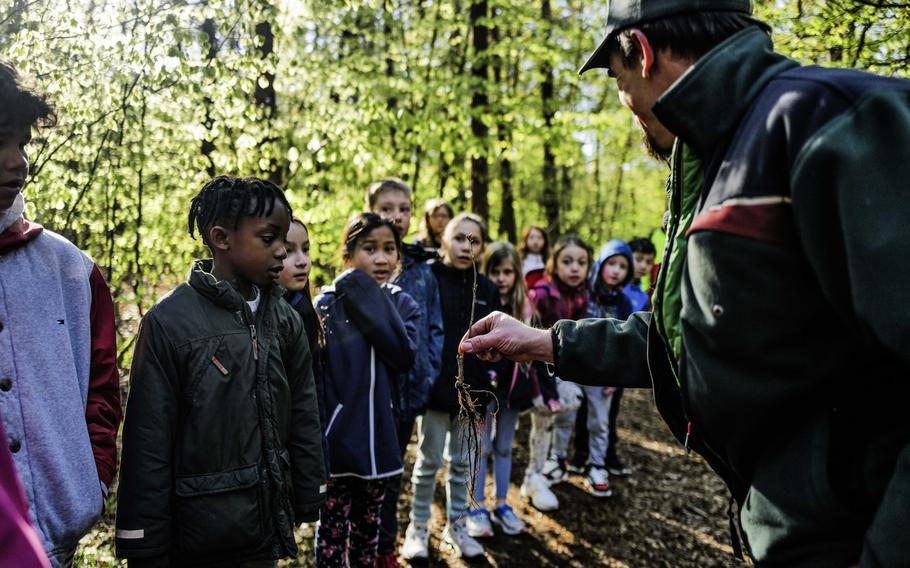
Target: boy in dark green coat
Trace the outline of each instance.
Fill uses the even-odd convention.
[[[302,320],[281,297],[283,290],[275,283],[287,253],[284,244],[292,213],[281,190],[267,181],[222,176],[211,180],[192,201],[189,219],[191,236],[195,225],[215,259],[195,262],[188,281],[174,290],[147,313],[142,320],[131,373],[131,389],[124,429],[116,534],[117,556],[130,559],[130,566],[274,566],[279,558],[297,555],[293,530],[295,523],[314,520],[324,499],[326,481],[318,407],[309,351]]]

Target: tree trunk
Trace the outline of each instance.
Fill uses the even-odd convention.
[[[398,158],[397,133],[395,110],[398,105],[398,98],[392,94],[386,99],[386,109],[388,113],[389,123],[389,140],[394,157]],[[395,62],[391,55],[391,50],[388,43],[386,47],[385,70],[385,76],[387,80],[387,87],[391,93],[391,88],[395,74]],[[387,6],[384,2],[383,7],[383,36],[389,44],[392,42],[392,14],[388,12]]]
[[[500,184],[502,189],[499,225],[499,234],[505,236],[510,243],[517,244],[517,231],[514,207],[514,199],[512,183],[513,177],[512,164],[508,157],[512,146],[512,133],[511,126],[504,116],[504,110],[506,106],[504,99],[508,93],[508,86],[503,79],[503,59],[501,55],[495,55],[493,61],[493,76],[500,98],[496,107],[498,117],[497,134],[500,148],[499,167]],[[500,28],[498,24],[492,28],[492,37],[494,45],[498,45],[500,41]],[[502,13],[500,9],[495,12],[497,21],[502,20]]]
[[[472,33],[474,56],[471,71],[473,81],[471,105],[471,130],[476,142],[475,152],[471,159],[471,176],[472,210],[485,220],[489,218],[489,165],[488,161],[489,147],[489,129],[483,119],[483,115],[488,112],[489,99],[487,94],[488,80],[487,51],[489,47],[489,29],[484,21],[488,14],[487,0],[474,0],[470,9],[470,22]]]
[[[542,202],[544,206],[546,219],[548,235],[551,243],[561,234],[560,217],[560,210],[558,196],[556,161],[551,142],[553,118],[555,114],[554,81],[552,66],[544,54],[540,67],[542,77],[541,88],[541,98],[545,128],[543,134]],[[541,0],[541,18],[546,31],[544,44],[549,44],[551,34],[550,29],[553,23],[549,0]]]
[[[255,105],[260,109],[261,116],[266,124],[266,137],[260,141],[260,146],[272,145],[276,140],[272,130],[272,121],[277,115],[277,103],[274,85],[275,75],[270,71],[266,70],[259,76],[253,96]],[[267,60],[274,52],[274,35],[271,24],[268,20],[256,23],[255,32],[260,39],[258,51],[261,60]],[[261,168],[269,181],[278,185],[282,185],[282,173],[275,156],[268,159],[268,164],[265,168]],[[274,10],[270,6],[269,10]]]
[[[213,61],[217,55],[217,48],[216,27],[214,19],[208,17],[201,26],[200,30],[203,35],[203,42],[208,42],[208,48],[206,56],[209,65],[213,65]],[[216,149],[215,142],[207,136],[201,141],[201,152],[207,161],[206,170],[209,177],[215,177],[217,170],[216,165],[212,156]],[[214,124],[214,119],[212,115],[212,108],[214,103],[210,97],[206,95],[203,99],[203,103],[205,115],[203,122],[207,135],[210,134]]]

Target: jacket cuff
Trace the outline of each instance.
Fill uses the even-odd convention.
[[[545,363],[547,372],[548,372],[552,375],[558,375],[560,366],[559,361],[559,348],[558,333],[557,329],[563,321],[561,320],[555,323],[550,329],[550,335],[552,344],[553,360],[552,365],[548,363]]]

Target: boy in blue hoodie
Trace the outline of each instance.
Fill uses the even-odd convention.
[[[652,241],[645,237],[633,237],[628,243],[633,255],[633,274],[631,280],[624,288],[624,292],[632,302],[632,312],[645,311],[650,311],[651,305],[649,291],[642,288],[642,280],[645,275],[650,275],[653,268],[656,254],[656,248]]]
[[[575,454],[569,467],[570,471],[578,473],[587,471],[585,486],[591,494],[597,497],[607,497],[612,495],[607,461],[610,447],[615,439],[615,420],[611,423],[610,417],[614,415],[613,408],[618,402],[617,389],[594,386],[582,386],[588,404],[582,406],[575,416],[566,416],[555,424],[553,450],[558,460],[566,455],[569,437],[573,422],[576,430],[574,446]],[[591,293],[586,317],[626,319],[632,312],[632,302],[622,289],[632,279],[634,262],[631,249],[621,239],[613,239],[605,244],[598,253],[590,278]]]
[[[413,206],[412,189],[403,181],[396,178],[388,178],[371,183],[366,196],[368,210],[393,223],[402,241],[401,267],[392,281],[416,301],[420,309],[416,358],[411,370],[399,377],[396,403],[400,452],[404,457],[417,416],[424,413],[434,380],[439,374],[444,333],[438,284],[427,261],[438,257],[421,246],[404,244],[403,240],[409,231]],[[398,529],[397,506],[401,483],[400,478],[387,484],[382,510],[378,567],[398,566],[395,551]]]

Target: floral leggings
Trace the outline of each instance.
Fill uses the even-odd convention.
[[[328,479],[327,499],[320,512],[319,524],[316,535],[316,565],[321,568],[329,568],[349,566],[373,567],[376,563],[380,524],[380,512],[388,479],[378,479],[368,480],[352,477]]]

